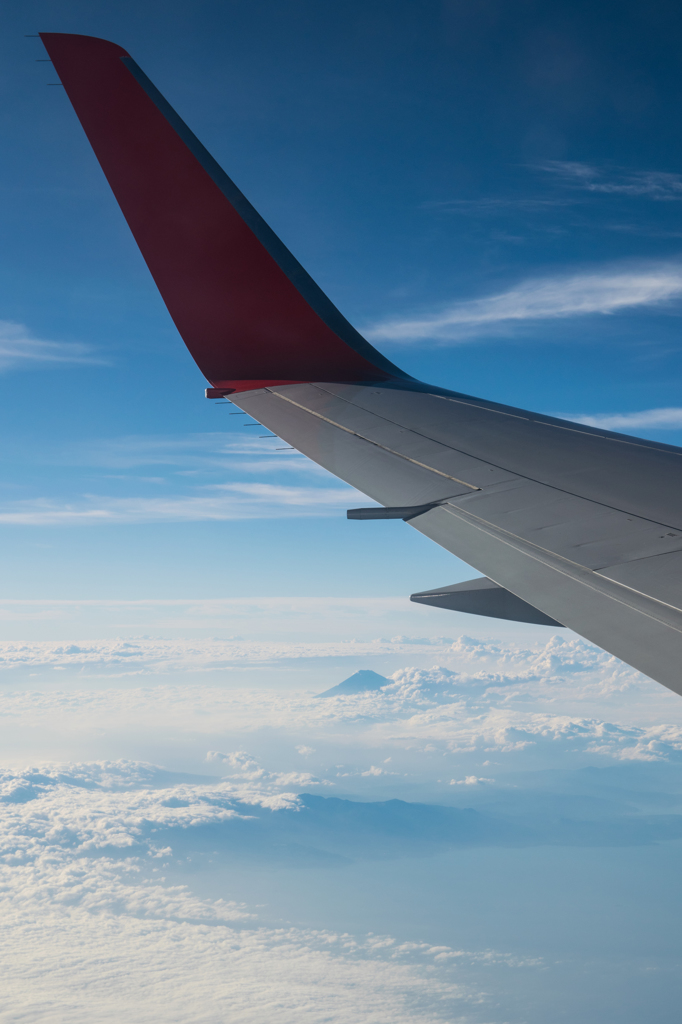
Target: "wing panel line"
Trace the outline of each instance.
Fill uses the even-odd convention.
[[[311,415],[330,424],[330,425],[411,463],[468,488],[472,491],[481,491],[479,487],[448,474],[379,443],[340,424],[318,412],[310,409],[298,402],[276,391],[266,388],[265,390]],[[420,434],[427,440],[433,440]],[[386,420],[386,422],[392,423],[394,421]],[[441,442],[432,442],[438,444]],[[441,447],[450,447],[444,445]]]
[[[628,509],[596,500],[555,484],[549,484],[543,480],[523,473],[517,470],[512,470],[501,464],[488,459],[482,459],[478,456],[447,442],[422,433],[412,427],[408,427],[384,415],[357,405],[349,399],[326,389],[323,384],[311,381],[310,386],[322,391],[352,407],[368,412],[375,417],[402,429],[408,429],[416,435],[440,445],[466,457],[475,459],[519,479],[525,480],[536,484],[607,509],[627,515],[631,515],[642,521],[651,523],[656,526],[677,530],[681,529],[680,525],[655,520],[637,513],[633,513]],[[449,399],[439,395],[431,396],[454,402],[452,403],[466,405],[503,415],[509,415],[513,418],[525,420],[534,423],[539,423],[544,426],[554,426],[554,424],[547,424],[543,421],[537,421],[530,418],[506,413],[499,410],[489,409],[485,406],[477,406],[473,403],[462,402],[458,399]],[[354,432],[317,412],[284,396],[278,391],[271,392],[296,405],[313,415],[325,420],[334,426],[352,433]],[[422,463],[415,463],[436,473],[441,472]],[[473,491],[482,489],[466,483]],[[574,428],[557,426],[557,429],[573,430]],[[621,439],[607,437],[604,439],[617,441]],[[646,447],[646,445],[633,445],[637,447]],[[394,452],[402,458],[409,458]],[[574,432],[583,433],[579,429]],[[625,439],[622,443],[630,443]],[[464,481],[457,480],[456,482],[463,483]],[[377,444],[377,442],[371,441],[370,443]],[[448,478],[456,480],[453,476]],[[361,438],[363,435],[356,434]]]

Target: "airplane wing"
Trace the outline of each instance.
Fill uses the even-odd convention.
[[[363,339],[321,291],[126,52],[112,43],[91,37],[51,33],[40,35],[178,330],[210,385],[208,397],[225,396],[304,454],[383,505],[384,509],[350,510],[349,518],[401,518],[488,578],[412,595],[417,602],[513,619],[567,626],[682,695],[682,449],[560,420],[424,384],[403,373]]]

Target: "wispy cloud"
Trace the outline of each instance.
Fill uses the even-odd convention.
[[[224,465],[225,457],[238,456],[251,457],[272,453],[273,445],[245,430],[242,436],[220,431],[177,435],[128,435],[114,438],[90,440],[75,445],[62,454],[62,461],[72,465],[90,465],[105,468],[131,468],[150,465],[184,466],[190,464],[194,467],[200,461],[214,465]]]
[[[669,262],[632,268],[611,267],[578,274],[530,279],[504,292],[450,306],[440,313],[421,317],[386,320],[371,327],[366,333],[370,339],[410,342],[426,339],[445,341],[464,341],[478,336],[506,334],[514,327],[536,321],[598,314],[607,315],[631,309],[658,306],[682,296],[682,263]]]
[[[80,343],[48,341],[34,337],[25,325],[14,322],[0,320],[0,371],[27,364],[47,363],[96,364],[103,365],[104,361],[94,356],[91,347]]]
[[[421,209],[449,210],[459,212],[470,212],[475,213],[488,212],[495,213],[509,209],[516,209],[525,211],[544,210],[551,207],[565,206],[576,201],[571,199],[561,198],[499,197],[483,197],[470,199],[458,199],[426,202],[421,205]]]
[[[667,407],[627,413],[614,413],[590,415],[570,415],[566,417],[576,422],[609,430],[658,429],[682,429],[682,407]]]
[[[0,509],[0,524],[34,526],[124,524],[163,522],[213,521],[300,516],[336,515],[355,502],[368,500],[361,493],[350,487],[314,488],[281,486],[266,484],[221,484],[209,489],[221,491],[218,495],[196,494],[154,498],[138,497],[122,498],[86,495],[78,502],[61,503],[43,498],[6,505]]]
[[[609,178],[598,168],[580,162],[550,161],[541,165],[541,169],[559,177],[567,184],[588,192],[636,197],[645,196],[657,201],[682,201],[682,175],[668,172],[654,171],[641,171],[616,173]]]
[[[216,763],[230,766],[234,771],[225,777],[231,781],[249,783],[256,782],[260,788],[264,784],[271,787],[286,787],[298,789],[313,786],[322,785],[329,786],[335,784],[329,780],[321,780],[308,772],[270,772],[263,768],[259,762],[246,752],[241,750],[228,753],[209,750],[205,759],[207,763]]]
[[[277,436],[259,437],[259,433],[271,434],[265,427],[252,427],[240,433],[221,431],[175,435],[130,435],[107,439],[95,439],[77,443],[57,453],[49,453],[49,462],[72,466],[93,466],[103,469],[129,470],[147,466],[164,466],[173,467],[186,475],[238,466],[244,472],[299,471],[327,475],[327,471],[295,451],[277,451],[283,443]],[[231,420],[230,425],[241,421]]]

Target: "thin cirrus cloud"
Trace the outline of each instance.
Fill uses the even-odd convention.
[[[419,318],[398,318],[377,323],[366,332],[370,339],[409,343],[422,340],[446,342],[463,342],[477,337],[498,336],[533,322],[599,314],[606,315],[642,308],[661,306],[682,296],[682,263],[670,262],[633,268],[608,268],[586,273],[529,279],[503,292],[450,306],[440,313]]]
[[[0,320],[0,371],[11,369],[26,364],[57,363],[103,365],[104,361],[94,356],[90,347],[81,343],[48,341],[34,337],[26,326],[16,322]]]
[[[26,526],[130,524],[160,522],[217,521],[260,518],[333,515],[348,507],[350,502],[366,501],[366,497],[350,487],[318,488],[293,487],[264,484],[234,483],[211,488],[219,494],[193,494],[155,498],[135,497],[127,498],[84,496],[80,502],[61,503],[43,498],[9,504],[0,509],[0,524]]]
[[[251,458],[272,452],[272,446],[256,436],[237,437],[233,434],[218,431],[181,435],[130,435],[114,438],[90,440],[79,443],[61,454],[60,461],[69,465],[90,465],[106,468],[126,469],[149,465],[190,466],[195,467],[201,464],[224,465],[225,456],[247,456]]]
[[[258,432],[268,429],[259,425],[251,430],[244,430],[242,434],[219,431],[178,435],[130,435],[114,438],[89,440],[75,444],[56,453],[49,452],[50,463],[71,466],[94,466],[104,469],[128,470],[146,466],[162,466],[175,467],[190,474],[238,465],[242,470],[251,473],[274,470],[315,472],[326,474],[325,470],[288,447],[281,448],[283,443],[276,435],[260,437]]]
[[[674,173],[648,170],[617,173],[607,178],[603,171],[593,166],[578,162],[564,161],[550,161],[540,165],[540,169],[556,176],[565,184],[588,192],[633,197],[646,197],[659,201],[682,201],[682,175]]]

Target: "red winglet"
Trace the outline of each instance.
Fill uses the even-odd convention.
[[[203,373],[214,387],[241,391],[274,384],[309,381],[361,381],[405,379],[405,375],[366,342],[344,318],[284,246],[124,50],[113,43],[88,36],[49,33],[40,35],[178,330]]]

